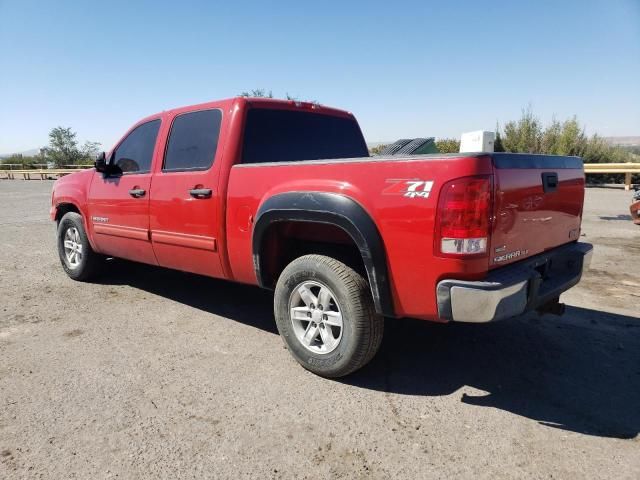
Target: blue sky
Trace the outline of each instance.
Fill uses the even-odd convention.
[[[92,2],[0,0],[0,154],[46,145],[48,131],[56,125],[69,126],[78,132],[78,139],[100,141],[107,150],[133,122],[139,118],[164,109],[232,96],[253,88],[271,89],[277,97],[286,93],[355,112],[368,141],[384,141],[406,136],[457,136],[464,131],[494,128],[494,124],[518,117],[522,108],[530,104],[543,121],[577,115],[589,131],[607,135],[640,135],[640,0],[484,1],[269,1]]]

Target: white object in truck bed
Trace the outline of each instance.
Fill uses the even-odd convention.
[[[494,152],[495,132],[479,130],[477,131],[463,133],[461,137],[460,150],[461,153],[478,152]]]

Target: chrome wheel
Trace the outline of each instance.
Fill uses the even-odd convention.
[[[289,311],[294,333],[299,341],[307,350],[319,354],[328,354],[337,348],[342,337],[343,325],[342,313],[335,296],[327,286],[315,281],[305,281],[297,286],[292,292],[289,303]]]
[[[75,227],[71,227],[66,230],[63,243],[64,247],[64,252],[67,264],[69,268],[74,269],[78,267],[82,260],[82,245],[78,229]]]

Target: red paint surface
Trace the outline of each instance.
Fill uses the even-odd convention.
[[[491,245],[491,251],[506,245],[508,252],[528,250],[527,256],[538,254],[562,244],[578,239],[579,235],[584,195],[584,176],[581,170],[563,169],[557,170],[559,184],[558,191],[551,194],[544,194],[540,175],[547,170],[539,169],[496,169],[494,178],[496,184],[494,209],[495,219]],[[494,263],[495,253],[491,258],[490,267],[498,267],[521,260],[522,256],[498,263]],[[568,235],[574,231],[573,239]]]

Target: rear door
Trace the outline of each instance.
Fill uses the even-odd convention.
[[[173,116],[162,163],[156,168],[152,183],[150,210],[150,225],[153,248],[159,265],[214,277],[223,277],[218,248],[218,240],[220,233],[220,222],[218,211],[221,201],[217,188],[220,167],[218,141],[222,122],[222,110],[217,108],[189,111]]]
[[[96,172],[91,184],[88,203],[89,217],[94,234],[94,242],[99,251],[105,254],[151,264],[156,263],[149,235],[149,207],[152,161],[156,147],[161,120],[155,119],[141,124],[132,129],[114,150],[110,159],[110,168],[113,172],[106,176]]]
[[[517,154],[493,154],[495,190],[494,208],[495,222],[491,240],[490,264],[493,268],[505,265],[579,239],[582,210],[584,198],[584,172],[581,158],[575,157]]]

